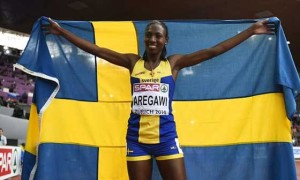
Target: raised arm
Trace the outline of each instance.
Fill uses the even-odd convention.
[[[116,65],[118,65],[126,68],[130,70],[131,71],[135,61],[139,58],[139,56],[135,54],[123,54],[106,48],[100,47],[88,41],[77,36],[63,28],[56,22],[49,18],[48,17],[49,25],[45,26],[43,26],[43,30],[44,29],[49,33],[57,35],[62,36],[81,49],[96,56],[104,59]]]
[[[272,26],[267,24],[268,20],[262,20],[264,21],[259,21],[255,23],[247,29],[243,31],[235,36],[224,41],[210,48],[197,51],[193,53],[184,55],[175,55],[170,57],[169,59],[172,65],[173,69],[173,70],[177,71],[185,67],[192,66],[197,64],[203,61],[210,59],[219,55],[231,49],[255,34],[271,34],[273,33],[272,28]]]

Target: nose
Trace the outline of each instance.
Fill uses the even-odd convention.
[[[150,42],[155,42],[156,40],[155,36],[153,34],[149,39]]]

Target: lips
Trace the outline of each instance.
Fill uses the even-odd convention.
[[[148,45],[149,49],[154,49],[158,47],[155,45],[149,45],[149,47]]]

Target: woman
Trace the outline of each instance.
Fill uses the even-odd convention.
[[[167,27],[162,21],[152,21],[147,25],[144,38],[145,50],[143,57],[136,54],[122,54],[96,45],[78,37],[61,27],[55,22],[49,18],[49,26],[43,27],[51,33],[62,36],[83,50],[117,65],[127,68],[130,72],[131,76],[132,94],[133,99],[132,104],[132,111],[128,123],[127,138],[127,166],[130,179],[135,180],[151,179],[152,167],[152,157],[156,158],[158,167],[161,175],[164,179],[177,180],[186,179],[186,174],[182,150],[180,149],[174,120],[171,105],[174,89],[175,81],[180,70],[185,67],[192,66],[221,54],[229,50],[255,34],[259,34],[272,33],[270,28],[267,24],[268,20],[265,20],[257,22],[247,29],[233,37],[220,43],[213,47],[206,49],[200,50],[190,54],[177,54],[166,57],[166,46],[169,40]]]

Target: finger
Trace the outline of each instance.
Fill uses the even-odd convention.
[[[49,23],[52,24],[57,24],[58,26],[58,23],[57,22],[53,20],[49,17],[48,20]]]
[[[266,24],[265,27],[269,29],[276,29],[276,26],[272,24]]]
[[[273,31],[277,30],[276,29],[275,27],[271,27],[273,28],[268,28],[268,30]]]
[[[269,18],[262,20],[262,23],[268,23],[269,22]]]
[[[269,21],[271,20],[267,21],[266,25],[267,24],[269,26],[276,26],[277,24],[273,21]]]
[[[269,18],[266,19],[257,21],[257,23],[267,24],[269,22]]]
[[[277,29],[275,25],[274,24],[272,25],[268,25],[267,27],[268,31],[275,32],[277,31]]]
[[[50,24],[55,25],[60,27],[59,23],[58,23],[50,18],[48,18]]]
[[[267,34],[271,35],[275,35],[275,32],[273,31],[268,31]]]
[[[276,32],[276,28],[269,28],[266,30],[266,34],[269,34],[274,35]]]

